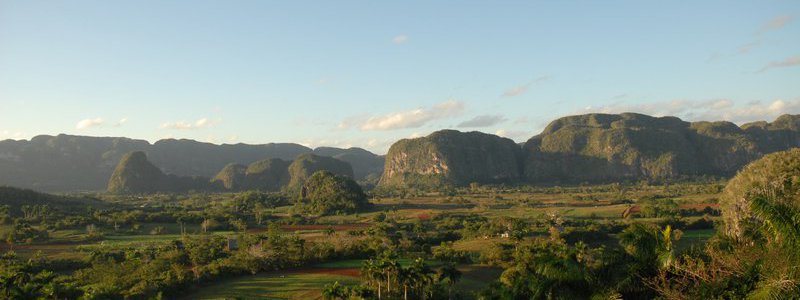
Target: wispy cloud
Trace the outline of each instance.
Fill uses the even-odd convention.
[[[792,56],[780,61],[775,61],[771,62],[763,67],[759,70],[758,69],[757,73],[761,73],[774,68],[792,67],[800,65],[800,55],[796,55],[798,56]]]
[[[76,129],[83,130],[91,128],[100,126],[104,124],[104,120],[103,119],[98,117],[99,118],[89,119],[84,119],[80,121],[75,125]]]
[[[113,125],[115,127],[120,127],[126,123],[128,122],[128,118],[123,118],[118,121],[118,122]]]
[[[780,29],[784,27],[788,24],[793,21],[794,17],[787,15],[781,15],[783,16],[778,16],[770,20],[761,27],[757,33],[762,34],[766,32]]]
[[[457,127],[462,128],[477,128],[493,126],[506,121],[508,119],[501,115],[480,115],[465,121],[458,124]]]
[[[166,122],[161,124],[160,128],[164,129],[179,130],[193,130],[197,129],[210,128],[215,126],[219,124],[222,120],[212,120],[207,118],[203,118],[197,120],[193,122],[182,121],[172,122]]]
[[[761,41],[759,40],[757,40],[740,46],[738,50],[739,54],[746,54],[750,52],[755,48],[761,45]]]
[[[449,118],[461,115],[466,107],[462,101],[451,100],[428,107],[424,107],[406,111],[390,113],[385,115],[372,117],[364,116],[351,117],[341,122],[338,127],[341,129],[346,129],[354,127],[367,131],[374,130],[390,130],[410,128],[418,128],[432,121]]]
[[[534,84],[552,79],[550,76],[541,76],[531,81],[521,85],[515,86],[505,91],[502,95],[504,97],[513,97],[521,95],[527,92],[530,87]]]
[[[404,34],[400,34],[402,35],[398,35],[393,38],[392,41],[395,44],[403,44],[409,41],[410,37]]]
[[[737,123],[741,123],[764,120],[770,121],[783,114],[793,114],[800,113],[800,99],[792,100],[779,99],[772,101],[755,101],[743,104],[739,104],[727,99],[719,99],[703,101],[677,100],[636,104],[620,103],[597,107],[588,107],[578,112],[583,113],[597,112],[602,113],[613,113],[634,112],[657,116],[676,116],[689,121],[710,121],[725,120]]]

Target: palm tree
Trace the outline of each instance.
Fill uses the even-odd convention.
[[[455,264],[451,263],[447,263],[441,267],[437,272],[439,276],[440,280],[448,280],[448,299],[452,299],[452,290],[454,286],[460,279],[462,274],[455,266]]]
[[[377,289],[378,299],[381,299],[381,289],[382,289],[381,285],[383,273],[381,268],[378,262],[372,259],[367,259],[362,265],[361,270],[361,274],[366,277],[368,284],[377,283]]]
[[[754,215],[764,221],[764,227],[776,240],[788,246],[793,247],[800,246],[800,211],[788,205],[780,203],[772,204],[770,197],[761,195],[752,198],[750,204],[750,208]]]
[[[406,270],[408,276],[407,278],[412,286],[414,286],[419,296],[425,300],[427,287],[431,281],[431,276],[432,271],[425,263],[423,259],[417,258]]]
[[[800,244],[800,210],[786,204],[787,197],[783,192],[775,192],[772,196],[760,195],[752,197],[749,207],[755,217],[763,221],[763,227],[766,234],[776,244],[766,246],[773,246],[772,251],[777,251],[784,260],[783,265],[793,266],[788,270],[763,273],[757,288],[749,294],[748,298],[759,299],[782,299],[788,295],[795,295],[800,292],[800,274],[798,270],[800,263],[800,253],[796,250]],[[781,263],[780,258],[775,261]]]
[[[398,280],[403,286],[403,299],[406,300],[408,299],[408,291],[409,285],[410,287],[412,283],[412,279],[415,275],[407,268],[401,268],[398,274]]]

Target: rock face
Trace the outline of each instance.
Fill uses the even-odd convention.
[[[524,168],[527,179],[533,182],[597,182],[628,179],[648,179],[671,178],[687,175],[702,175],[731,176],[747,163],[768,153],[800,146],[800,116],[783,115],[773,123],[762,122],[738,126],[729,122],[686,122],[674,117],[663,117],[659,118],[638,114],[627,113],[619,115],[593,114],[565,117],[552,122],[541,134],[530,139],[524,146],[526,155]]]
[[[311,175],[318,171],[327,171],[333,174],[353,178],[353,170],[349,163],[334,158],[312,154],[302,154],[295,159],[288,167],[288,171],[290,178],[289,189],[299,189]]]
[[[228,164],[213,178],[211,180],[212,183],[216,183],[221,185],[224,189],[229,190],[238,190],[244,188],[246,184],[246,173],[247,167],[239,164]]]
[[[8,185],[48,191],[68,191],[101,190],[106,189],[109,177],[124,154],[134,151],[146,152],[150,161],[166,173],[187,176],[213,177],[225,166],[232,163],[242,165],[247,165],[260,160],[275,158],[290,160],[303,153],[311,153],[312,149],[297,144],[275,143],[257,145],[239,144],[228,144],[218,145],[190,140],[165,139],[151,144],[147,141],[118,137],[94,137],[65,135],[55,136],[37,136],[28,141],[0,140],[0,185]],[[358,174],[368,174],[375,171],[375,157],[363,160],[360,151],[352,149],[324,148],[326,155],[336,155],[345,160],[352,159]],[[362,154],[365,158],[370,155]]]
[[[124,155],[115,169],[108,182],[107,192],[121,194],[139,194],[163,192],[184,192],[192,190],[213,190],[216,188],[209,183],[209,179],[204,177],[183,177],[172,175],[167,175],[149,161],[145,153],[140,151],[136,151]]]
[[[593,114],[565,117],[552,122],[541,134],[530,139],[523,147],[526,155],[524,170],[529,182],[596,182],[627,179],[658,178],[670,178],[685,175],[730,175],[745,164],[761,155],[756,142],[735,124],[727,122],[707,122],[689,123],[674,117],[657,118],[639,114],[626,113],[621,115]]]
[[[278,191],[289,183],[289,178],[288,170],[289,162],[277,158],[257,161],[247,166],[236,164],[229,164],[218,173],[210,182],[220,185],[226,190],[232,191],[247,190]]]
[[[288,170],[291,162],[280,159],[268,159],[255,162],[249,165],[246,170],[246,181],[248,189],[254,189],[266,191],[278,191],[285,186],[289,184],[290,178]]]
[[[445,184],[464,185],[474,182],[485,183],[512,183],[521,180],[521,163],[520,158],[521,152],[519,146],[511,140],[493,135],[477,132],[461,132],[453,130],[441,130],[433,133],[426,137],[400,140],[391,146],[387,155],[383,175],[379,184],[383,186],[406,186],[433,187]]]
[[[148,161],[145,153],[140,151],[135,151],[127,154],[123,156],[113,173],[108,182],[108,191],[112,193],[150,193],[162,191],[168,188],[167,183],[167,176],[158,168]]]
[[[564,117],[551,122],[542,133],[529,139],[520,149],[509,140],[483,133],[465,133],[449,130],[436,132],[427,137],[401,140],[392,145],[386,157],[384,173],[380,182],[380,186],[405,186],[434,187],[444,184],[465,185],[471,182],[490,183],[524,181],[530,183],[561,183],[606,182],[624,180],[660,179],[702,175],[731,176],[748,163],[768,153],[800,146],[800,115],[783,115],[772,123],[756,122],[741,126],[728,122],[686,122],[674,117],[653,117],[641,114],[626,113],[622,114],[592,114]]]

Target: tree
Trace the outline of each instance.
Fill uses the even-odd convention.
[[[346,287],[340,285],[338,281],[334,283],[325,285],[323,289],[322,294],[324,298],[330,300],[341,299],[345,299],[349,296]]]
[[[228,222],[238,231],[241,232],[245,232],[247,228],[247,223],[244,221],[240,219],[233,219]]]
[[[367,285],[375,285],[378,297],[380,300],[382,295],[381,292],[382,287],[381,285],[383,273],[379,262],[371,258],[363,262],[361,269],[361,273],[363,277],[366,277]]]
[[[446,263],[438,269],[437,273],[440,280],[446,280],[448,288],[448,299],[452,299],[452,291],[454,286],[460,279],[462,274],[455,266],[455,264],[451,263]]]
[[[305,183],[302,190],[305,190],[305,196],[300,199],[307,199],[307,202],[303,202],[301,206],[313,213],[324,215],[340,212],[352,213],[364,208],[368,204],[366,196],[359,185],[353,180],[343,176],[336,175],[327,171],[316,171]]]

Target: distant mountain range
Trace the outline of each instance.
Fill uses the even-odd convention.
[[[360,179],[370,175],[374,177],[380,176],[383,166],[383,157],[359,148],[342,149],[329,147],[313,149],[301,145],[288,143],[274,143],[258,145],[242,144],[228,144],[218,145],[183,139],[167,139],[158,141],[152,144],[146,141],[119,137],[96,137],[65,135],[53,136],[41,135],[28,140],[8,140],[0,141],[0,185],[7,185],[46,191],[101,191],[106,189],[113,170],[125,154],[136,151],[143,151],[151,163],[167,174],[189,177],[198,176],[210,178],[216,175],[222,168],[231,163],[247,165],[260,160],[275,158],[290,161],[301,154],[318,152],[323,156],[331,156],[352,164],[355,178]]]
[[[766,154],[800,146],[800,115],[784,115],[769,123],[764,121],[738,125],[728,122],[687,122],[675,117],[655,117],[632,113],[619,114],[590,114],[564,117],[551,122],[544,131],[520,145],[509,139],[486,133],[442,130],[425,137],[401,140],[393,144],[385,158],[360,148],[345,149],[325,147],[311,149],[297,144],[219,145],[188,140],[167,139],[151,144],[146,141],[119,137],[53,136],[38,136],[28,141],[0,140],[0,184],[47,191],[106,190],[115,168],[126,153],[141,151],[153,168],[141,164],[141,173],[172,178],[189,187],[211,182],[228,190],[255,188],[267,190],[293,185],[319,168],[360,179],[380,179],[379,185],[386,187],[433,187],[443,185],[466,185],[470,183],[572,183],[675,178],[686,176],[731,176],[744,165]],[[335,160],[319,159],[329,156]]]

